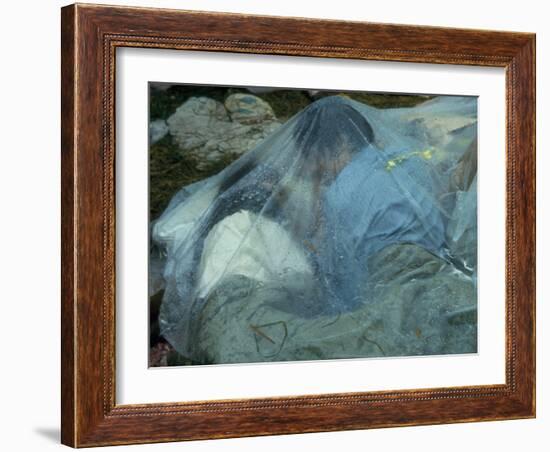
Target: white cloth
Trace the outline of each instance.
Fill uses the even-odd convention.
[[[312,276],[312,269],[304,253],[288,233],[280,225],[273,221],[251,212],[242,210],[225,218],[214,226],[206,238],[199,268],[198,297],[205,297],[223,278],[233,275],[245,276],[260,282],[279,280],[284,281],[285,276],[292,272]]]

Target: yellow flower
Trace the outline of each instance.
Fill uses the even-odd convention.
[[[433,155],[433,150],[431,149],[427,149],[422,152],[422,157],[426,159],[431,159]]]
[[[434,148],[428,148],[422,151],[414,151],[402,154],[403,155],[398,156],[393,159],[387,161],[386,167],[385,167],[387,171],[390,171],[399,164],[408,159],[415,156],[418,156],[428,160],[432,158],[434,153]]]

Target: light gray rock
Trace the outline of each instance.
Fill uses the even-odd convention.
[[[309,318],[300,317],[278,308],[292,300],[295,304],[311,299],[313,282],[289,276],[285,281],[285,288],[263,285],[243,277],[230,278],[210,296],[197,322],[195,336],[197,355],[192,358],[205,363],[226,363],[422,355],[477,352],[477,305],[475,285],[472,279],[459,272],[451,265],[415,245],[394,245],[383,250],[375,256],[370,265],[374,270],[364,288],[365,304],[353,312]]]
[[[170,133],[182,153],[191,153],[199,158],[199,169],[217,161],[227,155],[238,157],[252,148],[278,128],[280,124],[276,119],[269,105],[257,97],[246,94],[248,100],[236,97],[230,100],[234,95],[229,97],[227,103],[234,109],[229,112],[222,103],[206,97],[192,97],[179,107],[173,115],[169,117],[167,121]],[[250,101],[251,110],[240,109],[239,105]]]
[[[232,120],[244,124],[257,124],[266,121],[271,121],[276,119],[273,111],[269,104],[260,98],[251,94],[241,93],[237,93],[229,96],[225,102],[225,106]]]
[[[180,106],[173,115],[170,116],[167,121],[170,133],[182,150],[192,150],[204,146],[222,127],[224,130],[229,122],[229,118],[223,104],[212,99],[204,97],[192,97]]]
[[[165,120],[161,119],[153,120],[149,125],[149,141],[151,145],[159,141],[167,135],[169,129],[168,125]]]

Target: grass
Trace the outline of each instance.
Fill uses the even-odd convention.
[[[267,93],[263,93],[256,95],[266,101],[272,108],[277,118],[284,121],[288,119],[312,103],[313,99],[308,94],[308,93],[302,90],[283,90]]]
[[[162,213],[175,193],[183,187],[216,174],[222,170],[238,157],[233,155],[226,155],[219,160],[202,169],[197,168],[199,161],[197,157],[188,153],[181,152],[168,134],[160,141],[150,147],[149,160],[149,207],[151,220],[158,218]]]
[[[248,92],[246,88],[236,87],[225,87],[190,85],[174,85],[165,90],[150,88],[150,107],[149,112],[150,120],[161,119],[166,119],[175,112],[178,107],[191,97],[206,96],[223,103],[231,94],[242,92]],[[282,120],[286,120],[307,106],[316,99],[305,90],[296,90],[289,89],[263,93],[254,94],[270,104],[276,116]],[[317,93],[316,97],[322,97],[329,95],[343,94],[357,101],[379,108],[412,107],[425,101],[428,97],[424,96],[393,94],[384,94],[361,92],[350,92],[326,91]]]
[[[377,108],[388,108],[409,107],[413,107],[424,102],[432,97],[409,95],[384,94],[353,92],[346,93],[346,95],[352,99]]]

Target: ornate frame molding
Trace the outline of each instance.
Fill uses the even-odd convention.
[[[62,411],[62,442],[73,447],[290,433],[534,417],[535,413],[535,36],[531,34],[287,18],[86,5],[75,4],[62,9]],[[140,47],[290,55],[506,67],[507,142],[506,147],[506,313],[506,384],[499,385],[255,399],[120,406],[115,403],[115,99],[116,48],[121,47]]]

